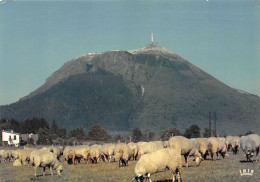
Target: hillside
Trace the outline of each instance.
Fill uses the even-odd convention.
[[[18,120],[22,120],[36,116],[45,118],[49,121],[55,119],[59,127],[64,127],[68,129],[73,129],[79,127],[87,128],[94,123],[101,123],[108,131],[128,131],[135,127],[139,128],[146,131],[157,131],[174,126],[183,129],[187,128],[192,124],[197,124],[202,128],[207,127],[208,123],[208,111],[216,111],[218,123],[217,128],[221,134],[235,134],[244,133],[249,130],[253,130],[260,133],[260,100],[258,96],[242,92],[231,88],[198,68],[171,51],[155,44],[151,44],[140,49],[129,51],[110,51],[103,53],[92,53],[81,56],[66,63],[58,70],[51,75],[42,86],[16,103],[0,107],[1,118],[13,118]]]

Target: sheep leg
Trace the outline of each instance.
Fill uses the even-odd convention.
[[[188,161],[189,155],[184,155],[186,166],[187,168],[188,166]]]
[[[256,151],[256,161],[258,161],[258,156],[260,149],[260,147],[258,147]]]
[[[43,167],[43,176],[45,176],[45,167]]]
[[[50,166],[51,176],[53,176],[52,166]]]
[[[34,171],[35,169],[35,178],[37,175],[36,173],[38,166],[35,166]]]

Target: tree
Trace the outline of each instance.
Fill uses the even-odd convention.
[[[181,135],[181,133],[179,129],[174,127],[170,128],[169,128],[161,132],[161,139],[164,141],[169,140],[169,138],[173,136],[177,136]]]
[[[93,125],[90,129],[88,133],[88,137],[92,140],[103,141],[108,140],[110,137],[106,131],[100,124],[95,124],[97,125]]]
[[[139,128],[134,128],[133,132],[132,133],[133,142],[138,142],[142,140],[143,136],[143,135]]]
[[[155,135],[155,133],[153,132],[149,132],[149,137],[148,135],[149,141],[150,141],[154,139]]]
[[[209,128],[205,127],[207,128],[204,128],[204,132],[203,136],[204,138],[208,138],[209,136]]]
[[[187,128],[184,134],[185,137],[188,138],[198,138],[202,135],[200,135],[200,130],[199,126],[194,124],[195,125],[191,125],[190,128]]]

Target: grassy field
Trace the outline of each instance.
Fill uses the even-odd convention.
[[[0,165],[0,181],[63,181],[76,181],[99,182],[130,182],[134,176],[134,169],[136,162],[134,161],[129,161],[129,167],[118,167],[118,162],[106,163],[100,162],[97,164],[79,164],[74,166],[66,164],[64,160],[61,160],[64,166],[64,170],[61,176],[57,176],[55,171],[52,177],[48,168],[46,171],[46,176],[42,176],[42,167],[37,170],[38,177],[34,177],[34,171],[32,167],[25,166],[21,167],[13,167],[12,162],[8,163],[2,162]],[[242,153],[234,155],[230,152],[228,157],[224,159],[220,158],[216,161],[206,160],[201,163],[199,167],[194,166],[193,157],[189,160],[190,167],[187,168],[183,167],[182,172],[182,178],[184,182],[192,181],[193,182],[203,182],[201,181],[210,182],[230,182],[232,181],[237,182],[239,181],[260,182],[260,162],[255,161],[252,163],[245,162],[244,154]],[[171,181],[172,176],[170,171],[156,173],[150,177],[155,182],[166,182]],[[254,170],[253,176],[240,176],[240,170],[245,169]]]

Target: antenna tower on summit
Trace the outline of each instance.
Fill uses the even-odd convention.
[[[153,34],[152,32],[151,34],[151,43],[153,44],[154,43]]]

